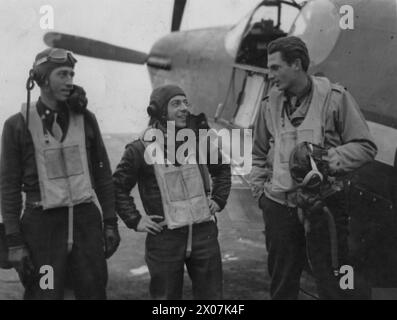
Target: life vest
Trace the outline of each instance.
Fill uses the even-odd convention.
[[[89,172],[86,149],[84,122],[83,115],[73,113],[69,111],[69,125],[65,139],[61,142],[57,141],[53,136],[48,133],[44,133],[42,121],[39,115],[36,106],[35,102],[30,109],[29,124],[29,128],[33,141],[40,188],[41,202],[43,209],[47,209],[71,206],[83,203],[94,201],[94,197]],[[23,103],[21,113],[26,118],[26,104]]]
[[[168,228],[172,229],[212,220],[213,218],[210,211],[204,182],[198,165],[196,161],[196,154],[192,153],[188,155],[180,166],[176,166],[170,163],[164,156],[164,148],[157,143],[145,140],[145,135],[149,127],[140,138],[145,147],[145,152],[150,158],[153,166],[156,179],[160,191],[165,219]],[[156,155],[156,160],[153,156],[154,149],[160,153]]]
[[[290,155],[293,149],[301,142],[308,142],[322,146],[324,146],[325,132],[325,122],[326,110],[329,104],[331,93],[331,84],[328,79],[320,77],[312,77],[312,83],[313,87],[311,101],[306,115],[303,121],[298,127],[294,127],[287,116],[283,112],[285,97],[282,91],[278,90],[271,90],[269,97],[269,108],[272,125],[274,130],[274,149],[273,172],[271,181],[265,185],[265,194],[270,198],[280,203],[286,203],[291,206],[295,206],[296,204],[293,198],[288,198],[288,192],[293,191],[296,186],[290,174],[289,161]]]
[[[41,199],[40,204],[44,210],[53,208],[68,207],[68,252],[71,252],[73,246],[74,206],[83,203],[94,202],[98,207],[101,210],[91,183],[87,158],[84,123],[84,116],[81,114],[77,114],[69,110],[69,126],[64,140],[60,142],[43,129],[43,124],[37,110],[37,102],[32,104],[29,113],[29,119],[28,128],[31,134],[34,146],[36,163],[38,175]],[[23,104],[20,110],[26,121],[26,104]]]

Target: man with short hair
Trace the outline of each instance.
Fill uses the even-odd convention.
[[[140,232],[147,232],[145,257],[151,277],[150,286],[150,294],[153,299],[181,299],[185,263],[192,282],[194,299],[222,299],[222,265],[215,214],[223,209],[229,194],[231,185],[230,165],[219,163],[206,165],[200,162],[197,153],[178,153],[178,149],[184,141],[177,141],[175,134],[181,130],[191,128],[195,132],[192,146],[196,143],[197,128],[204,125],[199,121],[190,121],[194,118],[189,112],[189,105],[185,92],[176,85],[166,85],[152,90],[148,111],[150,118],[149,127],[138,139],[127,145],[125,152],[114,174],[114,181],[116,192],[116,211],[128,227]],[[138,184],[140,196],[147,215],[142,215],[137,209],[129,192]],[[155,155],[159,162],[152,158],[151,146],[156,148]],[[209,182],[208,170],[212,180],[212,189]],[[154,140],[151,132],[159,133]],[[174,127],[176,131],[167,135]]]
[[[77,299],[106,299],[107,269],[106,260],[115,252],[120,241],[114,205],[114,190],[109,162],[97,121],[93,113],[86,109],[87,103],[84,90],[80,87],[73,85],[74,67],[77,61],[70,52],[62,49],[48,48],[37,55],[27,83],[28,100],[21,110],[6,121],[3,128],[0,177],[1,189],[1,208],[8,248],[8,260],[18,273],[25,288],[24,299],[63,299],[65,286],[72,288]],[[30,104],[30,91],[34,85],[34,80],[40,88],[40,97],[37,102]],[[45,281],[40,281],[45,274]],[[22,192],[25,196],[23,202]]]
[[[268,45],[268,64],[270,80],[274,85],[269,94],[264,100],[254,126],[253,161],[251,180],[254,195],[259,201],[259,206],[263,211],[268,259],[268,270],[271,277],[270,295],[274,299],[296,299],[298,295],[300,277],[307,257],[316,281],[320,298],[329,299],[339,299],[345,297],[331,266],[335,260],[339,260],[339,266],[347,263],[348,249],[347,241],[348,233],[348,215],[345,203],[342,179],[344,175],[373,160],[377,151],[362,113],[350,93],[340,85],[334,84],[324,77],[309,76],[307,72],[310,60],[305,42],[293,36],[276,39]],[[328,172],[333,176],[332,190],[338,190],[320,202],[312,201],[312,205],[322,203],[315,211],[314,207],[301,207],[305,202],[301,201],[303,193],[298,192],[297,183],[291,176],[291,154],[302,143],[308,143],[313,148],[325,151],[323,160],[326,164]],[[337,255],[331,240],[326,215],[322,212],[325,204],[329,209],[336,224],[337,238]],[[323,178],[310,155],[309,174],[305,174],[303,181],[316,177],[317,183]]]

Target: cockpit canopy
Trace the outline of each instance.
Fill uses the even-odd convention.
[[[274,1],[264,0],[234,27],[227,36],[225,46],[230,55],[234,57],[236,63],[266,68],[267,64],[266,55],[267,44],[273,40],[286,35],[289,31],[296,16],[299,12],[300,5],[293,1]]]
[[[305,2],[301,1],[299,5],[294,1],[290,1],[264,0],[235,26],[231,29],[225,40],[225,45],[228,52],[235,60],[237,64],[249,65],[262,68],[267,68],[267,44],[273,40],[288,34],[297,36],[303,39],[308,47],[312,65],[318,64],[325,60],[332,50],[339,36],[340,32],[339,22],[340,18],[338,11],[336,7],[331,0],[318,0]]]

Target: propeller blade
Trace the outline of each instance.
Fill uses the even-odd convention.
[[[113,45],[108,43],[77,36],[67,34],[52,32],[50,32],[45,34],[43,39],[46,45],[53,47],[69,50],[76,54],[95,58],[138,64],[145,64],[147,60],[148,56],[146,53]]]
[[[172,20],[171,32],[178,31],[179,31],[182,20],[183,15],[186,3],[186,0],[174,0],[174,6]]]

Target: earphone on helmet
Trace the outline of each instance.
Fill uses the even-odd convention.
[[[43,65],[47,63],[47,62],[52,63],[55,65],[59,65],[67,63],[73,67],[77,61],[72,52],[70,51],[59,48],[49,48],[38,54],[32,68],[29,72],[29,78],[33,80],[40,86],[44,85],[48,74],[48,70],[43,69]]]
[[[31,68],[29,72],[29,77],[30,79],[35,81],[39,87],[43,86],[45,84],[46,76],[45,74],[38,72],[38,70],[34,68]]]
[[[150,97],[149,105],[147,108],[147,112],[151,118],[149,123],[155,119],[162,121],[166,120],[168,112],[167,106],[170,100],[174,97],[180,95],[186,96],[185,92],[178,86],[171,84],[160,86],[154,89]]]
[[[147,108],[147,112],[149,115],[151,117],[160,119],[163,116],[161,108],[155,103],[152,102]]]

